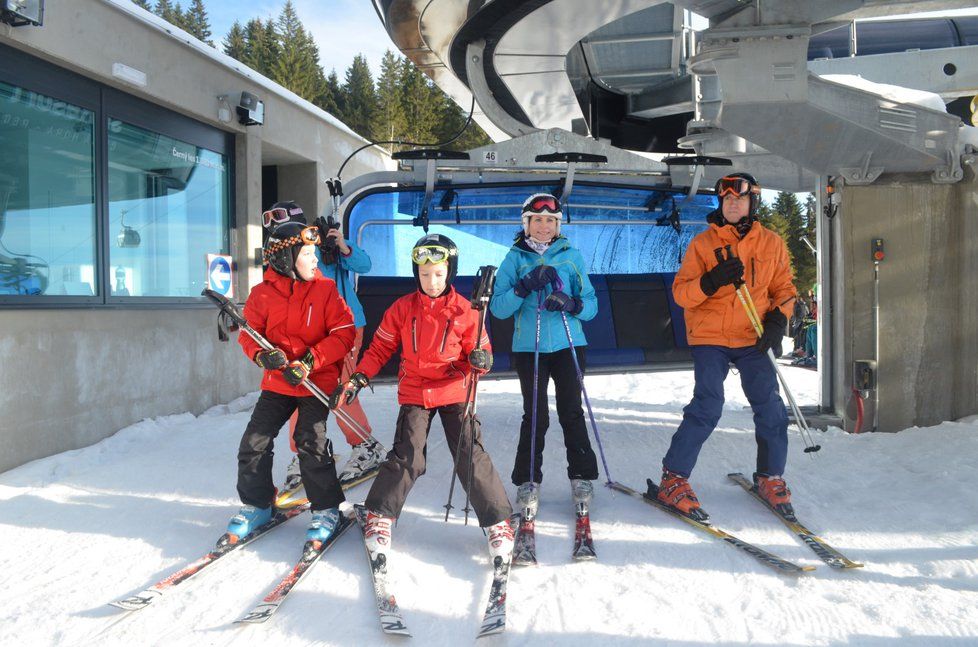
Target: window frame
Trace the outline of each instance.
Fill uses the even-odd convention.
[[[91,296],[53,295],[0,295],[0,309],[49,309],[82,308],[137,309],[211,308],[211,303],[202,297],[173,297],[111,296],[110,271],[110,250],[114,238],[109,231],[108,186],[108,119],[116,119],[146,130],[205,148],[225,156],[227,164],[227,194],[228,218],[223,234],[232,255],[232,233],[236,225],[235,210],[235,135],[67,70],[0,43],[0,82],[67,102],[94,113],[93,135],[95,216],[94,276],[99,294]],[[201,273],[206,272],[201,258]]]

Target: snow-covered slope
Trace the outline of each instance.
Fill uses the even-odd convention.
[[[548,439],[540,516],[537,524],[539,568],[513,571],[509,591],[509,622],[506,634],[485,644],[634,645],[883,645],[978,645],[978,419],[889,434],[848,435],[836,429],[816,436],[823,448],[816,459],[802,453],[802,442],[792,427],[788,479],[801,520],[866,568],[848,572],[832,571],[725,475],[731,471],[753,471],[752,417],[734,374],[727,381],[728,400],[720,426],[705,447],[691,483],[717,525],[792,561],[819,567],[812,574],[788,577],[636,500],[598,487],[591,516],[598,562],[571,563],[573,513],[556,415]],[[389,644],[378,626],[362,545],[355,530],[344,535],[265,626],[232,626],[288,570],[300,551],[307,516],[301,516],[174,590],[147,609],[122,616],[105,604],[141,589],[209,549],[238,505],[235,488],[235,451],[256,394],[195,416],[185,414],[141,422],[94,446],[34,462],[0,476],[0,645],[94,645]],[[438,422],[431,434],[428,472],[418,483],[393,534],[392,585],[417,645],[454,645],[474,640],[488,593],[489,571],[485,539],[474,523],[442,522],[451,463]],[[613,478],[638,489],[658,474],[660,461],[692,390],[691,372],[590,377],[586,378]],[[483,381],[479,405],[487,447],[506,483],[511,469],[521,411],[517,381]],[[389,444],[396,411],[394,386],[383,386],[363,398],[379,439]],[[787,367],[798,400],[814,401],[816,373]],[[275,476],[281,480],[289,450],[281,450]],[[362,501],[369,484],[352,490],[350,499]]]

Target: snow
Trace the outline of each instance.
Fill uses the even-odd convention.
[[[810,575],[786,576],[638,500],[596,487],[592,524],[598,562],[571,563],[573,515],[560,438],[553,412],[537,531],[539,567],[512,571],[507,632],[484,644],[625,645],[884,645],[978,644],[978,442],[978,417],[890,434],[848,435],[835,428],[815,436],[824,449],[813,459],[792,427],[788,475],[801,521],[866,568],[842,573],[828,568],[769,513],[724,475],[732,471],[752,472],[754,452],[751,415],[735,374],[730,374],[723,419],[703,451],[691,483],[717,526],[799,564],[818,566]],[[172,590],[147,609],[127,614],[106,605],[142,589],[208,550],[238,506],[234,485],[236,448],[257,393],[194,416],[188,413],[140,422],[91,447],[32,462],[0,477],[0,645],[92,645],[391,644],[379,629],[362,543],[354,529],[339,540],[266,625],[233,626],[287,571],[300,552],[307,516],[300,517]],[[485,605],[490,578],[485,539],[474,523],[464,527],[459,514],[442,522],[451,464],[437,421],[431,435],[428,471],[413,490],[393,535],[392,586],[417,645],[473,643]],[[588,376],[587,383],[613,478],[638,489],[657,469],[692,390],[691,372]],[[478,401],[487,447],[507,483],[521,414],[516,380],[484,380]],[[394,385],[383,385],[363,399],[379,438],[389,445],[396,412]],[[800,403],[815,401],[818,386],[816,372],[787,367],[785,372]],[[281,482],[288,451],[283,450],[274,468]],[[349,492],[351,500],[363,500],[369,484]]]

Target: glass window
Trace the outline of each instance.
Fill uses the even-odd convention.
[[[228,253],[229,177],[228,160],[224,155],[114,119],[110,119],[108,139],[109,279],[112,297],[197,297],[206,285],[206,254],[211,253]]]
[[[84,108],[25,89],[0,82],[0,295],[97,295],[96,281],[94,113]]]
[[[682,256],[692,237],[707,228],[706,215],[716,207],[716,198],[711,194],[697,195],[687,202],[683,193],[651,188],[636,188],[576,182],[564,215],[571,218],[560,230],[583,255],[590,274],[669,273],[678,271]],[[458,187],[437,189],[433,193],[428,215],[430,223],[447,222],[452,224],[430,224],[429,232],[446,234],[458,245],[460,252],[459,275],[474,275],[480,265],[499,265],[521,229],[521,206],[527,196],[536,192],[554,192],[558,185],[541,185]],[[424,191],[405,189],[370,194],[354,205],[348,219],[349,237],[360,242],[373,260],[372,276],[412,276],[409,250],[424,231],[411,221],[421,213]]]

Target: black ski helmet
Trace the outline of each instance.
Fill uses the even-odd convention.
[[[433,246],[438,246],[443,247],[448,250],[448,271],[445,290],[441,296],[448,292],[451,287],[457,273],[458,263],[458,252],[456,244],[445,235],[434,233],[430,233],[425,235],[416,242],[412,249],[412,266],[417,290],[423,293],[420,282],[418,266],[413,260],[414,254],[414,250],[420,247]]]
[[[715,193],[719,196],[721,183],[725,180],[733,178],[739,178],[747,181],[752,187],[756,187],[757,191],[751,190],[750,195],[751,198],[748,216],[752,219],[756,218],[756,213],[759,206],[761,197],[760,190],[760,186],[756,179],[750,174],[743,172],[739,172],[726,175],[718,179],[714,188]],[[722,209],[722,197],[717,207]]]
[[[300,222],[285,222],[273,228],[266,241],[263,250],[263,260],[276,272],[288,278],[301,280],[295,271],[295,262],[303,246],[307,243],[302,240],[302,231],[308,227]]]

